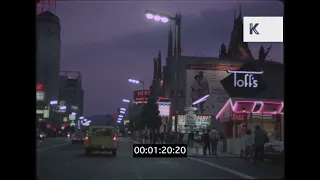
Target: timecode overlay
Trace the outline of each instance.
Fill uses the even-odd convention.
[[[187,157],[187,145],[185,144],[133,144],[133,157]]]

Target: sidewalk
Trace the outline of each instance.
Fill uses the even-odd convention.
[[[187,150],[188,154],[188,157],[192,157],[207,158],[240,158],[240,156],[235,154],[231,154],[226,152],[222,152],[221,150],[218,150],[217,156],[214,156],[210,155],[210,157],[207,153],[207,156],[204,156],[203,153],[203,148],[199,148],[199,152],[198,156],[195,152],[195,148],[191,148],[189,146]]]

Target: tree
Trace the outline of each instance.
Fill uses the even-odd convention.
[[[133,116],[130,120],[128,125],[128,129],[132,130],[137,129],[141,129],[140,126],[140,116],[138,115]]]
[[[140,127],[143,127],[144,129],[145,124],[148,128],[153,129],[159,129],[161,125],[161,119],[159,116],[159,112],[157,103],[155,99],[151,97],[148,100],[147,104],[144,105],[140,114],[141,119],[140,117],[141,122],[140,123]]]

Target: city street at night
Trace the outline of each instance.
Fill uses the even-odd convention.
[[[39,179],[52,180],[68,180],[73,179],[80,180],[125,179],[246,179],[279,178],[283,177],[283,168],[272,164],[258,164],[256,165],[246,164],[238,158],[202,158],[204,157],[195,158],[132,158],[132,141],[125,138],[120,138],[120,146],[117,157],[113,157],[107,153],[95,153],[90,156],[85,156],[82,144],[69,144],[58,147],[53,147],[42,151],[38,151],[37,170]]]

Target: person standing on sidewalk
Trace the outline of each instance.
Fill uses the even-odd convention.
[[[218,156],[217,155],[217,151],[218,143],[220,138],[219,136],[219,132],[213,127],[209,134],[210,135],[210,139],[211,149],[212,155]]]
[[[194,140],[195,154],[198,155],[199,155],[199,151],[201,140],[201,136],[199,135],[199,131],[196,131],[195,135],[194,136]]]
[[[244,155],[244,159],[246,160],[250,158],[251,157],[252,157],[253,148],[254,144],[254,138],[250,129],[248,129],[246,133],[243,137],[244,149],[245,147],[244,152],[245,152]]]
[[[269,139],[266,132],[265,131],[261,129],[259,125],[258,124],[255,128],[254,137],[254,156],[252,163],[253,164],[255,164],[256,160],[258,160],[259,159],[261,163],[264,163],[264,147],[265,143],[269,141]]]
[[[208,128],[206,133],[205,131],[203,135],[202,134],[203,138],[202,137],[204,145],[203,148],[203,155],[206,156],[207,154],[206,155],[207,149],[210,156],[211,155],[210,142],[210,134],[209,136],[210,131]]]
[[[164,132],[161,132],[160,135],[160,143],[163,144],[164,142],[165,136]]]

